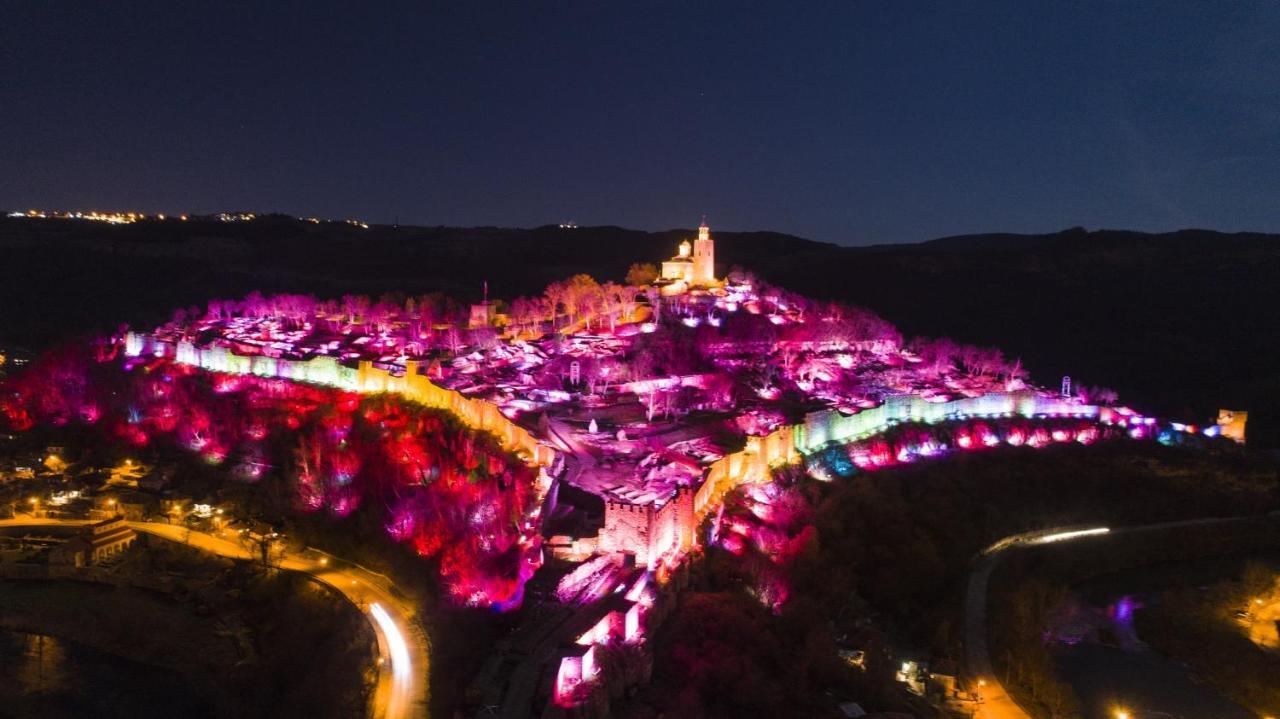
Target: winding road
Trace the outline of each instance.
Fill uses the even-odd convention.
[[[965,642],[965,665],[970,687],[982,699],[975,713],[975,719],[1030,719],[1030,715],[1021,708],[1001,684],[991,663],[987,645],[988,631],[987,625],[988,585],[991,574],[1009,549],[1049,541],[1061,541],[1107,533],[1107,528],[1095,528],[1087,530],[1049,530],[1023,533],[1004,538],[984,550],[971,573],[966,593]]]
[[[284,554],[274,565],[280,568],[303,573],[333,588],[365,614],[377,638],[379,672],[369,715],[378,719],[408,719],[426,717],[428,713],[428,670],[429,644],[424,632],[412,621],[415,611],[413,603],[401,595],[388,578],[314,549]],[[238,542],[179,526],[152,522],[127,522],[134,530],[199,549],[223,557],[253,561],[259,558],[254,552]],[[0,521],[0,527],[51,526],[77,527],[89,524],[91,520],[77,520],[19,517]]]

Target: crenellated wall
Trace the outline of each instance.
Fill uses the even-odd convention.
[[[709,465],[699,488],[682,488],[664,504],[638,505],[606,499],[605,522],[597,543],[601,553],[633,553],[638,563],[649,566],[667,554],[694,548],[697,522],[718,507],[725,494],[741,484],[769,481],[773,468],[794,463],[827,446],[867,438],[901,422],[932,423],[969,416],[1073,416],[1105,421],[1129,411],[1082,404],[1055,396],[1028,391],[990,393],[946,402],[932,402],[915,395],[890,396],[879,406],[850,415],[833,408],[809,413],[801,424],[783,426],[768,435],[747,437],[744,449],[727,455]],[[212,371],[282,378],[327,385],[362,393],[393,392],[430,407],[448,410],[470,427],[494,433],[504,445],[532,463],[548,468],[556,459],[555,450],[501,413],[497,405],[436,385],[418,371],[418,362],[408,360],[403,370],[362,360],[354,369],[324,355],[305,360],[240,355],[223,346],[197,347],[189,342],[172,343],[129,332],[124,341],[128,355],[172,356],[179,362]]]
[[[772,468],[792,463],[826,446],[861,439],[884,431],[894,424],[905,422],[935,423],[963,416],[1073,416],[1104,420],[1122,412],[1116,409],[1076,403],[1059,397],[1042,395],[1031,390],[1002,392],[939,403],[908,395],[888,397],[880,406],[849,415],[832,408],[809,413],[802,424],[784,426],[763,437],[748,437],[747,446],[741,451],[727,455],[712,464],[694,502],[695,516],[698,520],[717,507],[726,493],[741,484],[769,481]]]
[[[130,332],[125,337],[126,355],[138,356],[172,357],[176,362],[215,372],[273,377],[325,385],[360,393],[393,392],[427,406],[450,411],[470,428],[490,432],[498,437],[503,447],[515,452],[531,463],[545,468],[555,461],[555,449],[539,441],[527,430],[506,417],[495,404],[481,399],[468,398],[453,390],[440,387],[418,372],[417,362],[408,361],[403,372],[376,366],[371,361],[363,360],[354,368],[341,364],[334,357],[318,356],[302,361],[256,355],[240,355],[223,346],[198,347],[187,340],[173,343]]]
[[[1053,415],[1086,417],[1101,420],[1116,409],[1080,404],[1060,397],[1043,395],[1032,390],[997,392],[946,402],[931,402],[914,394],[888,397],[880,406],[850,414],[831,409],[808,413],[803,424],[795,426],[795,444],[801,453],[808,454],[830,443],[840,443],[863,438],[883,431],[893,424],[904,422],[934,423],[962,416],[981,416],[1020,415],[1026,417]]]
[[[715,509],[726,494],[739,484],[769,481],[771,468],[799,461],[802,457],[794,438],[797,427],[788,425],[780,428],[765,436],[748,436],[745,449],[727,455],[712,463],[693,501],[694,521],[699,521],[710,511]]]

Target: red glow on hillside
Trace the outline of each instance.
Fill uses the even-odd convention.
[[[7,388],[0,409],[9,428],[23,432],[38,423],[48,425],[85,424],[138,447],[160,440],[189,450],[209,463],[233,467],[232,478],[248,482],[263,481],[264,467],[280,467],[298,512],[324,512],[341,519],[363,510],[384,514],[386,531],[395,541],[409,543],[420,555],[437,561],[446,591],[458,603],[507,606],[519,599],[521,586],[535,568],[539,548],[526,518],[536,500],[533,471],[498,447],[490,437],[467,430],[447,415],[385,395],[362,397],[354,393],[275,379],[203,373],[159,359],[124,371],[114,362],[99,364],[72,349],[44,357]]]

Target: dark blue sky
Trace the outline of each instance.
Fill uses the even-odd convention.
[[[714,228],[779,230],[840,243],[902,242],[980,231],[1049,231],[1071,226],[1164,230],[1191,227],[1280,231],[1280,2],[858,2],[757,4],[741,2],[408,3],[374,12],[351,9],[364,3],[280,2],[58,2],[10,0],[0,5],[0,207],[201,212],[240,209],[423,224],[531,226],[568,220],[651,229],[693,225],[706,212]]]

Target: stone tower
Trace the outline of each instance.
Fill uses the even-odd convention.
[[[709,229],[704,218],[699,228],[698,237],[693,246],[693,274],[691,284],[695,286],[707,286],[716,284],[714,261],[714,242],[710,237]]]

